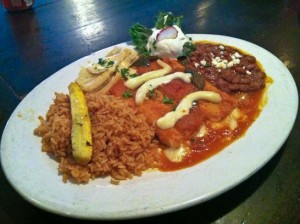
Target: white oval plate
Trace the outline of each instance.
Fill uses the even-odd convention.
[[[109,183],[109,178],[100,178],[83,185],[62,182],[62,178],[58,173],[58,163],[53,160],[45,153],[41,152],[41,139],[33,135],[33,130],[39,125],[38,116],[45,115],[54,97],[54,92],[67,92],[67,85],[77,77],[80,67],[105,55],[112,47],[100,51],[76,61],[55,73],[32,90],[17,107],[6,124],[1,143],[1,161],[4,172],[11,185],[16,189],[18,193],[35,206],[60,215],[88,219],[119,219],[145,217],[177,210],[203,202],[215,197],[237,185],[253,174],[271,159],[284,143],[292,128],[297,114],[298,104],[298,95],[296,86],[291,74],[281,61],[269,52],[258,46],[240,39],[216,35],[203,35],[191,34],[192,40],[209,40],[237,47],[255,56],[262,64],[266,72],[275,81],[267,90],[268,101],[261,114],[244,136],[216,155],[192,167],[174,172],[161,172],[157,171],[144,173],[142,177],[135,177],[116,186]],[[119,46],[128,46],[128,43],[124,43]]]

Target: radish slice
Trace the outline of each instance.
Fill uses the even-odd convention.
[[[158,41],[165,39],[175,39],[177,37],[178,33],[177,29],[171,26],[167,27],[163,29],[157,34],[156,39]]]

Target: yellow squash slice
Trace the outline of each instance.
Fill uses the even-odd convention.
[[[72,82],[68,87],[69,91],[69,95],[71,104],[72,126],[71,137],[72,149],[72,153],[75,160],[78,164],[84,165],[88,163],[91,159],[92,153],[92,143],[91,124],[87,106],[86,103],[85,97],[82,91],[76,82]]]

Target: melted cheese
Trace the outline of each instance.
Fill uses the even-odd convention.
[[[205,124],[201,125],[201,126],[197,134],[196,133],[196,137],[200,137],[200,138],[205,136],[208,132],[207,128]]]
[[[210,91],[199,91],[189,94],[183,98],[177,107],[176,110],[168,113],[163,117],[157,120],[157,126],[162,129],[166,129],[174,127],[174,126],[179,119],[188,114],[193,105],[193,102],[199,100],[206,100],[211,102],[216,103],[220,102],[222,100],[220,95],[218,93]]]
[[[175,162],[181,162],[185,157],[188,153],[189,152],[189,148],[182,145],[180,147],[176,149],[172,148],[168,148],[163,150],[163,151],[165,155],[170,161]]]
[[[152,79],[146,82],[138,89],[136,93],[135,100],[136,104],[138,105],[142,104],[145,99],[148,92],[158,87],[159,85],[166,84],[172,81],[173,80],[178,78],[182,80],[187,83],[190,83],[192,75],[190,73],[176,72],[175,73],[162,77]]]
[[[125,86],[131,89],[134,89],[138,87],[149,80],[152,80],[150,79],[161,77],[171,72],[172,70],[172,68],[166,63],[160,60],[157,60],[157,63],[164,68],[158,70],[152,71],[145,73],[144,74],[128,80],[125,82]]]
[[[225,119],[220,122],[216,122],[212,124],[212,127],[215,129],[223,128],[225,127],[229,127],[231,131],[235,130],[238,126],[238,121],[239,119],[243,119],[243,116],[245,116],[240,110],[239,108],[236,108],[232,110],[232,111]]]

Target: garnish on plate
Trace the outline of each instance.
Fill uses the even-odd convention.
[[[181,29],[182,20],[183,16],[175,16],[170,12],[161,12],[158,16],[156,20],[154,28],[150,29],[138,23],[132,26],[129,31],[134,45],[136,49],[140,56],[149,56],[168,57],[175,58],[184,56],[185,57],[189,56],[191,52],[195,50],[195,47],[191,39],[184,34]]]

